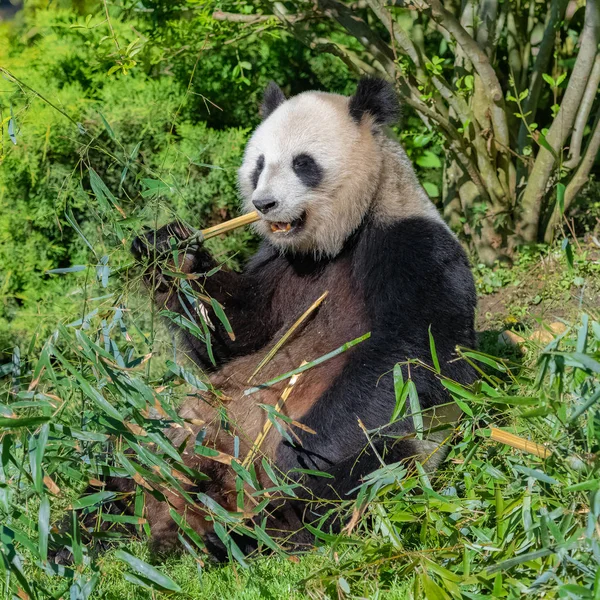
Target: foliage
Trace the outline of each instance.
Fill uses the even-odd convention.
[[[93,197],[89,177],[90,165],[114,191],[118,204],[129,218],[123,226],[126,233],[149,218],[141,180],[150,176],[165,179],[164,193],[181,217],[197,224],[210,224],[235,211],[236,168],[248,131],[243,129],[212,130],[203,123],[180,117],[174,127],[174,116],[185,101],[185,89],[166,77],[154,79],[142,72],[106,79],[107,63],[98,52],[103,31],[93,27],[82,34],[83,19],[75,19],[71,12],[36,12],[35,26],[44,33],[23,48],[16,44],[2,50],[13,75],[4,74],[11,93],[1,99],[16,125],[14,132],[16,144],[5,145],[0,174],[1,205],[0,232],[0,287],[4,301],[0,307],[0,348],[7,347],[7,341],[40,325],[46,335],[62,315],[70,316],[81,297],[70,298],[66,284],[45,272],[82,261],[87,249],[69,221],[71,216],[90,240],[98,242],[104,255],[127,240],[108,236],[104,228],[102,207],[89,200]],[[229,247],[238,249],[245,236],[229,238]],[[114,30],[126,36],[130,29],[115,21]],[[162,207],[155,217],[166,218]]]
[[[418,113],[430,129],[441,132],[445,149],[443,199],[447,219],[457,228],[461,223],[480,260],[488,265],[501,256],[510,256],[517,245],[552,240],[562,216],[587,182],[600,148],[600,121],[596,99],[600,75],[598,44],[600,37],[600,9],[597,2],[569,3],[565,0],[511,2],[487,1],[452,2],[412,0],[389,3],[378,0],[356,3],[349,0],[318,0],[309,5],[304,1],[248,3],[244,0],[230,0],[214,17],[248,28],[280,27],[292,32],[297,38],[318,52],[328,52],[341,58],[351,70],[393,78],[404,102]]]
[[[93,598],[152,597],[221,597],[249,581],[245,598],[272,596],[461,598],[536,596],[578,598],[598,598],[599,439],[598,400],[600,361],[600,323],[586,316],[539,353],[532,346],[525,364],[502,361],[481,353],[464,353],[482,369],[480,382],[467,389],[443,379],[465,414],[452,434],[457,444],[440,473],[389,465],[367,477],[356,501],[335,506],[351,519],[342,535],[314,523],[319,549],[292,561],[261,527],[267,497],[252,471],[233,455],[240,485],[254,486],[258,504],[253,522],[184,490],[185,483],[203,481],[204,475],[185,466],[165,431],[190,427],[174,410],[185,396],[211,391],[207,377],[188,365],[170,335],[158,327],[155,311],[135,293],[140,279],[129,258],[128,243],[143,226],[172,218],[173,213],[196,226],[222,220],[235,210],[235,172],[249,128],[255,123],[256,90],[270,77],[291,79],[290,92],[320,81],[329,88],[348,93],[350,84],[340,58],[305,50],[272,19],[262,35],[211,17],[213,7],[156,1],[151,11],[138,13],[139,2],[111,9],[109,26],[103,6],[93,8],[91,19],[72,10],[28,10],[22,26],[0,41],[4,93],[0,99],[3,127],[0,215],[0,348],[12,347],[0,364],[0,591],[6,596]],[[141,492],[151,486],[159,497],[169,490],[206,506],[234,563],[222,569],[209,565],[202,542],[176,514],[185,556],[160,560],[149,553]],[[440,137],[418,128],[413,114],[401,136],[434,196],[439,193]],[[569,244],[561,248],[565,288],[597,276],[597,263]],[[522,454],[489,438],[492,425],[545,445],[552,452],[546,460]],[[212,250],[224,259],[241,260],[252,244],[247,233],[217,241]],[[413,387],[397,378],[398,413],[424,423]],[[484,289],[515,282],[515,273],[500,264],[494,272],[481,265],[476,272]],[[229,533],[235,529],[257,539],[269,558],[244,558]],[[137,483],[132,494],[105,491],[99,479],[114,474]],[[355,53],[359,43],[324,22],[315,28]],[[273,486],[290,495],[296,484],[273,471]],[[518,258],[521,274],[538,260],[538,248]],[[210,107],[210,95],[222,97],[226,115]],[[204,457],[212,453],[199,436],[193,449]],[[210,332],[200,322],[190,326],[206,341]],[[121,514],[114,508],[130,502],[133,514]],[[310,75],[302,81],[292,80],[297,68]],[[546,262],[556,251],[540,249]],[[432,72],[448,66],[432,61]]]
[[[532,595],[594,597],[598,564],[599,481],[597,472],[600,324],[583,315],[582,320],[543,349],[536,362],[519,366],[466,350],[463,356],[482,368],[480,381],[468,389],[441,378],[465,414],[457,427],[447,431],[457,441],[445,468],[434,476],[419,467],[413,472],[398,464],[385,466],[366,478],[355,503],[347,501],[335,510],[353,511],[354,517],[342,535],[315,524],[321,558],[307,560],[311,567],[293,587],[319,597],[347,597],[368,589],[399,589],[416,598],[431,598]],[[109,560],[93,549],[100,540],[125,543],[131,534],[118,528],[122,522],[129,523],[143,538],[146,534],[139,492],[133,495],[134,516],[122,517],[107,508],[106,502],[127,499],[108,491],[91,491],[87,486],[106,474],[132,478],[142,487],[185,492],[182,483],[202,480],[203,475],[182,465],[180,451],[163,435],[164,428],[187,425],[173,410],[181,396],[208,388],[209,383],[185,367],[145,353],[151,338],[135,327],[135,311],[124,310],[122,295],[109,297],[105,269],[89,267],[87,315],[66,327],[60,326],[45,344],[37,359],[16,347],[12,359],[1,367],[5,391],[1,411],[0,505],[2,528],[0,547],[7,589],[21,589],[33,598],[69,592],[73,598],[87,598],[93,589],[110,590],[103,574],[113,572],[116,558],[130,585],[177,591],[181,588],[170,570],[152,564],[143,546],[131,543]],[[522,454],[489,439],[490,426],[503,428],[547,447],[550,455],[544,459]],[[245,523],[240,514],[226,512],[204,499],[211,515],[225,530],[243,530],[280,554],[277,544],[255,525]],[[179,521],[185,547],[200,573],[204,564],[202,542],[191,534],[184,521]],[[417,417],[418,398],[401,408],[411,381],[397,381],[400,412]],[[68,547],[74,564],[65,568],[48,559],[63,547]],[[252,473],[237,464],[239,479],[254,486],[259,501],[263,494]],[[231,538],[224,537],[233,558],[244,567],[248,564]],[[273,484],[289,494],[294,489],[275,473]],[[123,589],[122,579],[112,579],[115,589]],[[209,453],[198,443],[196,452]],[[76,272],[65,277],[85,276]]]

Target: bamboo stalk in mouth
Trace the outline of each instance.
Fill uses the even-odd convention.
[[[230,231],[234,229],[248,225],[258,220],[259,216],[257,212],[253,211],[211,227],[200,231],[201,239],[205,240]]]
[[[202,230],[197,230],[189,237],[180,241],[177,245],[181,248],[189,247],[191,245],[195,243],[200,243],[206,240],[228,232],[240,227],[248,225],[260,219],[258,212],[254,211],[240,216]]]

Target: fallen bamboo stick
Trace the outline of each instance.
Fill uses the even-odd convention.
[[[507,445],[522,451],[528,452],[541,458],[548,458],[551,454],[551,450],[541,445],[492,426],[490,427],[491,435],[491,439]]]

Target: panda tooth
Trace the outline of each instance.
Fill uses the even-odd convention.
[[[282,232],[286,232],[291,230],[291,224],[289,223],[275,222],[270,224],[270,228],[271,226],[271,231],[275,233]]]

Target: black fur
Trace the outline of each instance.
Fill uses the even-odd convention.
[[[430,326],[443,374],[456,381],[467,383],[473,380],[474,373],[467,363],[456,360],[455,349],[457,345],[475,348],[474,315],[476,296],[468,261],[460,245],[444,225],[422,218],[410,218],[385,228],[367,225],[360,234],[352,253],[353,277],[358,291],[364,298],[371,321],[371,338],[356,347],[340,376],[300,421],[325,435],[315,436],[298,431],[303,446],[280,445],[277,464],[284,472],[296,467],[321,470],[340,475],[335,485],[335,492],[342,495],[357,485],[359,479],[380,465],[373,453],[362,453],[360,458],[354,451],[365,447],[365,435],[358,425],[357,416],[369,430],[389,423],[395,400],[392,371],[393,365],[413,357],[432,364],[428,331]],[[423,409],[451,400],[448,394],[429,370],[417,367],[410,370]],[[331,495],[330,480],[315,477],[311,487],[321,497]],[[406,445],[397,444],[387,453],[386,462],[396,462],[408,456]],[[410,418],[387,430],[388,435],[404,435],[413,431]],[[384,438],[375,438],[375,444],[383,455]]]
[[[400,113],[400,107],[398,98],[392,84],[382,79],[371,77],[365,77],[359,80],[356,92],[350,99],[349,104],[349,110],[352,117],[359,125],[365,113],[372,116],[376,124],[381,125],[390,125],[394,123],[399,119]]]
[[[260,155],[258,159],[254,170],[252,173],[251,179],[253,187],[253,189],[256,189],[260,176],[264,167],[265,160],[264,155]]]
[[[321,182],[323,178],[323,170],[313,157],[304,153],[294,157],[292,166],[295,173],[305,186],[311,188],[317,187]]]
[[[236,357],[253,354],[273,341],[276,332],[293,324],[301,308],[310,304],[326,288],[331,293],[316,315],[325,331],[336,327],[344,342],[370,330],[372,337],[347,352],[340,374],[331,378],[324,393],[312,403],[299,421],[316,431],[316,435],[295,428],[302,444],[279,443],[275,458],[276,468],[285,473],[293,469],[315,469],[330,473],[334,478],[304,477],[302,485],[318,498],[349,497],[348,493],[359,485],[363,477],[380,466],[380,455],[389,464],[415,455],[413,418],[405,418],[371,436],[378,455],[368,445],[357,419],[370,431],[387,426],[396,403],[392,372],[394,364],[414,358],[432,364],[428,329],[432,330],[442,374],[464,385],[473,381],[475,372],[455,355],[456,345],[475,347],[474,316],[476,295],[467,257],[455,238],[444,224],[425,218],[411,217],[383,227],[367,219],[336,258],[318,260],[305,255],[282,254],[265,241],[241,275],[223,270],[200,282],[206,293],[221,302],[237,336],[232,341],[215,317],[212,347],[218,366]],[[413,365],[409,374],[416,386],[423,410],[452,400],[431,370]],[[278,507],[275,529],[295,531],[307,505],[305,499]],[[189,272],[204,273],[217,264],[202,247],[190,253]],[[206,368],[212,368],[203,342],[183,333],[197,363]],[[185,314],[183,296],[172,292],[164,302],[169,309]],[[166,226],[152,238],[159,247],[168,247],[168,237],[180,227]],[[365,316],[365,322],[354,322],[352,307],[343,310],[348,298]],[[211,481],[210,486],[219,486],[219,481]],[[405,380],[410,376],[403,366]]]
[[[284,93],[278,85],[274,81],[270,81],[265,90],[260,110],[260,114],[263,120],[267,118],[272,112],[286,100]]]

